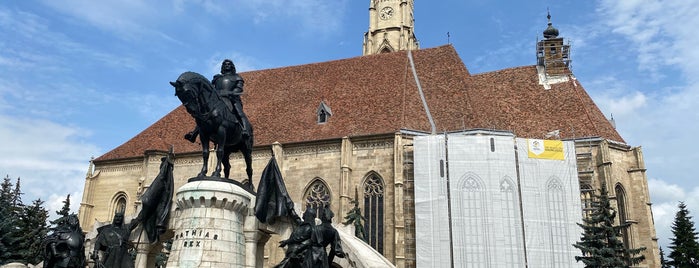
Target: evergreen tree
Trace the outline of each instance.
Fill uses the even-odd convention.
[[[630,267],[641,262],[646,258],[642,255],[638,256],[645,248],[631,249],[626,248],[620,238],[621,231],[629,226],[628,224],[614,225],[614,221],[616,214],[609,201],[607,188],[603,185],[599,195],[593,196],[592,211],[590,215],[583,219],[583,224],[577,223],[583,230],[582,236],[580,241],[576,242],[573,246],[581,250],[582,256],[575,256],[576,261],[582,261],[586,267]]]
[[[688,210],[683,202],[680,202],[678,206],[679,210],[676,214],[675,219],[671,227],[674,236],[669,247],[671,250],[669,257],[670,261],[668,263],[678,268],[691,267],[697,267],[699,264],[699,244],[697,241],[697,232],[696,232]]]
[[[671,267],[668,263],[668,262],[665,258],[664,252],[661,246],[659,249],[660,258],[661,268],[671,268]]]
[[[0,187],[0,265],[21,260],[21,256],[17,253],[20,247],[20,236],[21,212],[18,208],[18,205],[21,206],[21,199],[14,194],[20,193],[17,187],[14,190],[8,174],[4,179]]]
[[[21,199],[21,195],[23,194],[20,189],[20,178],[18,177],[15,184],[15,187],[12,194],[12,205],[20,210],[22,206],[23,208],[23,204]]]
[[[63,206],[60,210],[55,212],[60,216],[55,220],[50,222],[52,223],[50,224],[59,225],[60,225],[65,218],[66,220],[70,213],[70,195],[69,193],[64,201],[62,201],[64,205]]]
[[[43,244],[48,233],[49,228],[47,224],[48,215],[49,215],[48,211],[43,207],[44,201],[37,199],[31,205],[24,208],[23,219],[23,223],[21,229],[21,235],[20,254],[24,262],[32,264],[36,264],[43,261],[43,255],[44,249]]]

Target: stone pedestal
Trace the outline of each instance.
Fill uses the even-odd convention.
[[[240,185],[234,181],[217,178],[192,180],[178,189],[176,196],[176,203],[177,207],[173,219],[174,238],[172,248],[167,265],[168,268],[219,267],[244,267],[249,265],[246,260],[255,256],[247,256],[246,249],[246,236],[244,227],[254,195],[240,187]]]

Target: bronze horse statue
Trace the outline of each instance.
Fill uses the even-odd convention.
[[[253,132],[249,122],[242,122],[249,126],[246,134],[241,124],[233,113],[226,105],[218,92],[207,78],[195,72],[183,72],[175,82],[169,82],[175,89],[175,94],[180,100],[188,112],[194,119],[200,131],[200,140],[202,148],[203,164],[198,177],[207,177],[207,171],[209,152],[209,140],[215,144],[217,160],[216,168],[211,177],[220,177],[222,163],[225,178],[229,178],[231,152],[242,152],[246,164],[247,182],[242,183],[250,190],[254,192],[252,177],[252,158]]]

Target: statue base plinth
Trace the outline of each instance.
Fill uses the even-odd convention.
[[[243,184],[241,183],[242,179],[240,180],[229,179],[220,177],[206,176],[200,176],[198,177],[193,177],[189,179],[188,178],[188,182],[207,181],[214,181],[234,184],[249,192],[250,194],[255,195],[255,193]]]
[[[186,267],[246,267],[246,237],[244,229],[246,218],[249,213],[249,208],[255,197],[237,181],[215,177],[198,177],[190,179],[188,183],[179,188],[176,194],[176,207],[173,224],[175,236],[167,267],[171,268]]]

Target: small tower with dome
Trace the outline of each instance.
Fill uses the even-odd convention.
[[[571,73],[570,68],[570,44],[564,44],[564,38],[559,37],[559,30],[552,26],[550,11],[547,15],[548,23],[548,27],[543,32],[544,39],[537,42],[537,66],[541,74],[549,76],[566,75]]]

